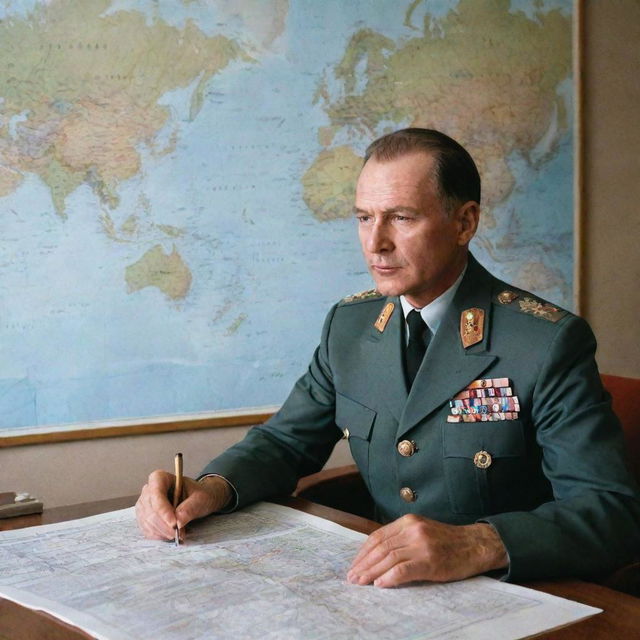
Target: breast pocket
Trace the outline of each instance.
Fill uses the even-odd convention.
[[[336,408],[335,421],[348,440],[352,456],[359,468],[362,475],[367,478],[369,463],[369,446],[371,434],[376,415],[375,411],[337,392],[336,397]]]
[[[505,510],[509,504],[512,487],[527,479],[521,477],[525,472],[524,458],[526,450],[523,426],[519,420],[506,420],[497,422],[447,423],[443,426],[443,458],[447,487],[453,513],[482,514],[486,515]]]

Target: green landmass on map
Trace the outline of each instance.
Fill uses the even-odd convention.
[[[119,205],[118,185],[141,171],[140,145],[153,149],[156,136],[167,123],[171,112],[158,101],[167,92],[196,83],[191,96],[190,117],[194,118],[202,105],[205,88],[212,77],[236,60],[253,61],[240,45],[221,35],[207,36],[189,19],[181,29],[156,19],[150,22],[140,11],[109,11],[112,0],[53,0],[38,5],[25,17],[12,17],[0,22],[0,93],[3,98],[0,132],[0,197],[19,187],[23,174],[36,173],[50,189],[55,210],[61,217],[66,217],[66,198],[82,184],[88,184],[102,204],[112,209]],[[17,117],[14,131],[10,133],[8,121]]]
[[[89,186],[101,206],[95,213],[107,238],[117,243],[158,243],[158,232],[177,241],[185,230],[140,219],[133,214],[117,227],[109,212],[119,207],[121,183],[144,173],[142,149],[157,157],[176,152],[179,128],[169,107],[160,103],[164,94],[189,87],[188,118],[197,118],[212,79],[235,61],[253,64],[285,31],[289,6],[287,0],[220,2],[220,19],[242,23],[247,38],[207,34],[190,18],[178,27],[141,11],[116,9],[112,0],[53,0],[37,3],[27,14],[10,16],[0,22],[0,95],[3,99],[0,123],[0,198],[15,192],[28,174],[35,174],[47,185],[56,214],[66,219],[68,197],[81,186]],[[368,27],[354,31],[340,59],[317,85],[314,100],[321,103],[328,121],[316,129],[321,151],[300,177],[304,203],[315,218],[323,222],[350,217],[361,159],[355,145],[402,126],[424,126],[442,129],[464,142],[478,162],[483,179],[483,216],[478,240],[494,259],[499,253],[497,243],[482,232],[496,226],[491,207],[507,200],[516,183],[508,159],[518,153],[534,165],[551,156],[568,125],[565,99],[558,88],[571,74],[571,18],[558,10],[537,10],[534,20],[511,8],[509,0],[463,0],[443,17],[434,20],[426,0],[415,0],[398,8],[415,37],[393,39]],[[531,261],[521,267],[526,278],[548,283],[562,278]]]
[[[238,316],[237,316],[227,328],[224,335],[228,337],[232,335],[237,332],[240,327],[245,321],[247,318],[247,314],[242,313]]]
[[[317,219],[324,220],[349,216],[351,212],[351,191],[346,183],[354,176],[342,168],[348,151],[344,147],[332,148],[331,143],[340,131],[348,137],[372,140],[381,124],[386,132],[406,125],[441,129],[463,142],[478,163],[483,179],[485,213],[483,225],[492,227],[491,207],[505,200],[513,189],[515,181],[508,164],[509,156],[515,151],[533,162],[540,162],[550,153],[568,126],[565,101],[558,91],[559,84],[571,74],[571,19],[557,10],[537,13],[535,22],[520,12],[511,12],[509,0],[461,0],[458,6],[434,25],[430,14],[425,16],[420,35],[398,44],[367,28],[353,34],[342,58],[333,71],[334,78],[344,89],[334,97],[325,78],[318,88],[315,99],[323,101],[330,124],[319,131],[319,139],[326,147],[317,157],[305,176],[330,176],[343,182],[333,186],[331,206],[323,206],[328,186],[321,180],[303,179],[303,198]],[[406,23],[411,25],[418,3],[413,1],[407,12]]]
[[[302,177],[303,195],[306,204],[318,220],[329,220],[347,217],[352,214],[355,191],[355,183],[362,165],[362,160],[349,146],[341,146],[321,152],[316,160]]]
[[[147,287],[156,287],[172,300],[178,300],[186,297],[191,285],[192,275],[188,267],[174,245],[171,254],[166,254],[160,245],[156,245],[145,253],[138,261],[126,268],[125,275],[129,294]]]

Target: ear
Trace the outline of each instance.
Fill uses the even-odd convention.
[[[463,246],[468,244],[476,233],[479,221],[480,207],[478,203],[474,201],[468,201],[456,210],[454,214],[454,219],[458,226],[458,245]]]

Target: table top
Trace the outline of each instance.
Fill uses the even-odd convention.
[[[556,640],[575,640],[607,638],[640,638],[640,599],[613,590],[597,584],[574,580],[524,582],[523,586],[535,589],[603,609],[602,613],[563,628],[541,634],[535,637]],[[0,598],[0,639],[23,640],[42,638],[49,640],[88,640],[92,636],[45,613],[27,608],[7,600]],[[47,509],[43,513],[0,520],[0,531],[65,521],[130,507],[135,504],[137,496],[126,497]],[[299,498],[285,498],[276,502],[327,519],[354,530],[367,534],[381,526],[376,522]]]

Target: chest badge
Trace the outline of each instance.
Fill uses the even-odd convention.
[[[387,325],[395,308],[395,304],[389,301],[384,307],[374,324],[374,326],[380,333],[384,332]]]
[[[521,409],[519,397],[515,395],[511,380],[505,377],[500,378],[477,379],[470,383],[449,401],[450,413],[447,417],[447,423],[458,423],[463,422],[467,423],[492,421],[517,420]],[[488,453],[485,451],[480,451],[477,455]]]
[[[483,309],[477,308],[470,308],[462,312],[460,319],[460,334],[462,343],[465,349],[477,343],[482,341],[484,333],[484,318],[485,314]]]

